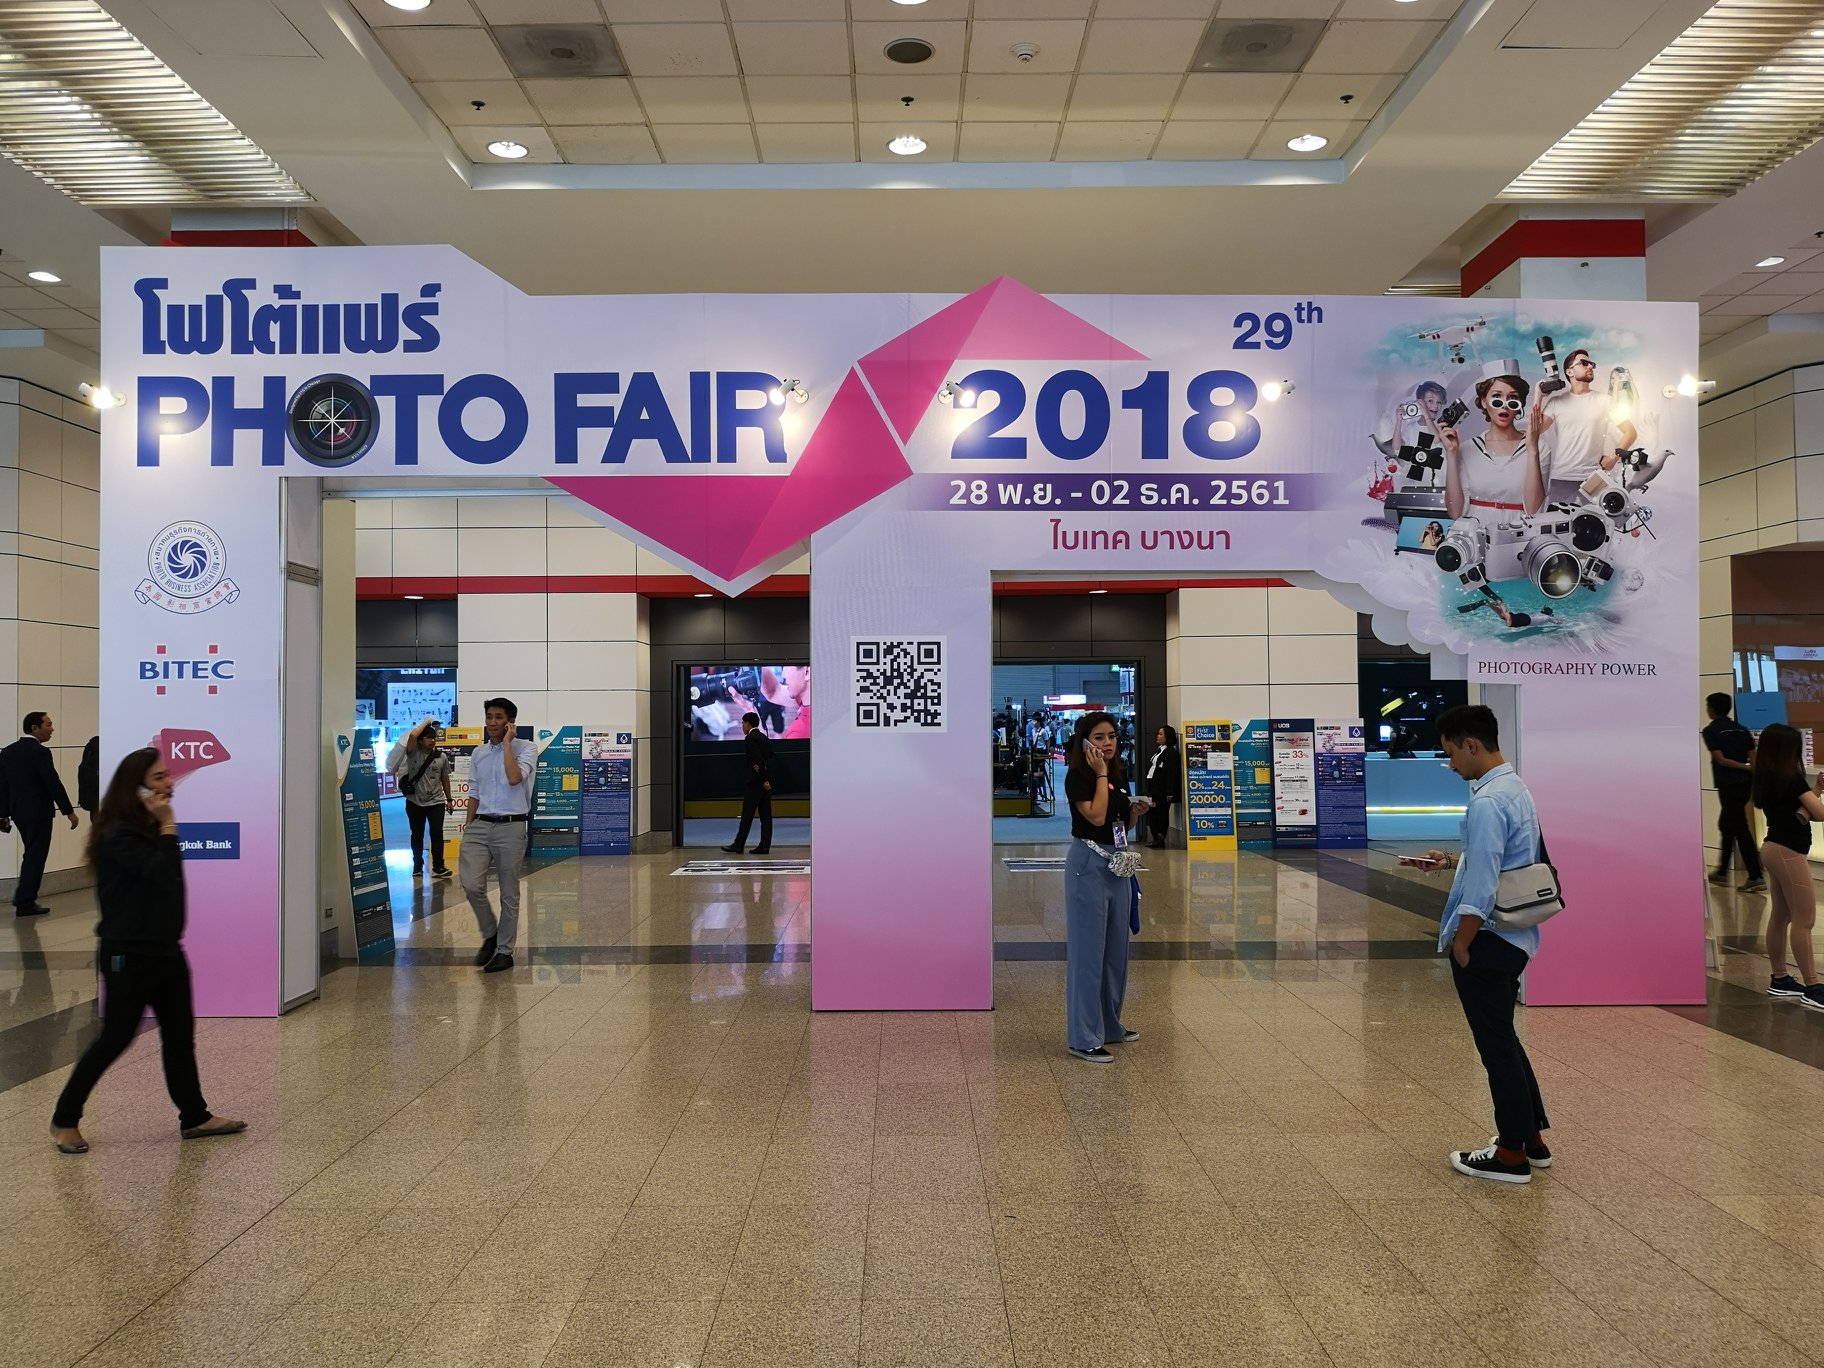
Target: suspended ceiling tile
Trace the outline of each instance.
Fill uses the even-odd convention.
[[[1802,244],[1784,249],[1779,254],[1785,257],[1784,270],[1789,271],[1800,269],[1824,270],[1824,248],[1819,248],[1817,234],[1808,234]]]
[[[1246,157],[1258,138],[1263,126],[1259,122],[1193,121],[1174,119],[1166,124],[1153,155],[1154,160],[1238,160]]]
[[[1824,273],[1812,271],[1799,271],[1788,269],[1771,274],[1768,279],[1746,293],[1751,296],[1769,294],[1810,294],[1824,288]]]
[[[1394,75],[1321,75],[1301,74],[1294,81],[1292,88],[1277,111],[1278,118],[1335,118],[1343,116],[1351,120],[1371,118],[1400,85],[1401,77]],[[1354,97],[1345,104],[1342,99],[1345,94]]]
[[[64,338],[77,345],[92,351],[99,349],[100,330],[96,328],[68,328],[59,330]]]
[[[740,80],[733,77],[656,77],[636,80],[635,90],[652,124],[720,124],[747,123],[749,115]]]
[[[1206,23],[1211,19],[1216,8],[1215,0],[1099,0],[1095,12],[1097,20],[1122,19],[1187,19]]]
[[[910,18],[903,22],[857,22],[851,25],[855,71],[865,73],[886,74],[909,70],[906,66],[894,62],[883,54],[885,47],[894,40],[907,37],[922,38],[934,47],[933,57],[916,67],[918,74],[953,73],[962,71],[968,39],[969,24],[959,21],[932,21]]]
[[[612,31],[630,74],[636,77],[678,77],[734,75],[739,71],[727,26],[719,23],[616,23]]]
[[[1331,18],[1338,6],[1336,0],[1220,0],[1217,14],[1220,19],[1257,18],[1292,19]]]
[[[766,163],[848,163],[856,160],[854,128],[850,125],[833,123],[794,123],[790,124],[761,124],[757,126],[762,158]]]
[[[67,308],[25,309],[16,308],[9,311],[16,317],[24,320],[26,326],[51,329],[81,328],[91,326],[94,320],[77,310]]]
[[[915,75],[863,75],[855,78],[857,118],[862,121],[888,122],[905,117],[922,122],[954,122],[959,118],[962,77],[958,74],[913,76]],[[913,105],[908,109],[902,105],[902,96],[913,96]]]
[[[649,22],[658,19],[675,22],[694,22],[721,23],[724,17],[720,0],[649,0],[600,0],[602,10],[611,25]]]
[[[860,157],[863,162],[912,164],[953,161],[958,128],[955,124],[913,121],[908,123],[862,123],[859,127],[859,141]],[[909,157],[903,157],[888,150],[887,142],[903,133],[911,133],[924,139],[928,146],[925,152]]]
[[[356,10],[371,28],[479,25],[482,21],[478,13],[473,10],[467,0],[438,0],[428,9],[410,12],[397,9],[380,0],[350,0]]]
[[[1410,0],[1406,3],[1391,5],[1385,0],[1344,0],[1334,16],[1339,19],[1369,19],[1426,20],[1449,21],[1461,7],[1464,0]]]
[[[528,79],[520,83],[546,122],[553,125],[616,124],[644,122],[645,116],[636,100],[632,83],[627,77],[574,79],[550,78]]]
[[[603,16],[593,0],[471,0],[490,25],[600,24]],[[432,9],[439,8],[443,0],[435,0]]]
[[[414,87],[432,111],[448,126],[513,123],[538,123],[544,120],[516,81],[459,81],[455,82],[419,82]],[[474,101],[481,101],[484,107],[478,111],[472,107]]]
[[[1707,294],[1700,297],[1698,302],[1701,314],[1708,314],[1735,296],[1719,294]]]
[[[482,28],[394,28],[378,30],[376,36],[404,75],[411,81],[510,80],[512,75],[489,33]]]
[[[971,73],[965,82],[963,106],[965,119],[1032,123],[1061,121],[1071,86],[1070,75],[1041,75],[1029,73],[1014,75]]]
[[[1411,69],[1445,27],[1441,22],[1385,21],[1337,21],[1328,26],[1304,69],[1310,73],[1402,73]]]
[[[317,58],[322,56],[276,8],[266,3],[244,3],[224,7],[218,0],[147,0],[148,7],[170,30],[195,51],[203,55],[258,58],[287,57]]]
[[[1050,162],[1060,127],[1056,122],[993,122],[989,123],[967,123],[963,125],[959,160],[970,162]]]
[[[1824,255],[1824,231],[1807,232],[1803,239],[1793,245],[1784,253],[1791,259],[1801,259],[1806,256]]]
[[[1289,73],[1194,73],[1187,76],[1173,112],[1175,117],[1203,120],[1231,121],[1253,119],[1263,121],[1271,116],[1293,84],[1295,77]]]
[[[977,21],[971,27],[968,67],[971,72],[1009,73],[1033,76],[1075,72],[1086,27],[1080,20]],[[1025,44],[1038,49],[1031,61],[1022,61],[1014,52],[1015,44]]]
[[[762,22],[777,21],[824,21],[845,22],[848,16],[846,0],[727,0],[727,10],[732,20],[738,23],[752,21]]]
[[[736,45],[743,73],[747,75],[801,75],[845,73],[849,70],[851,55],[847,26],[841,23],[815,22],[811,23],[743,23],[734,26]]]
[[[1765,282],[1771,274],[1765,270],[1750,270],[1739,274],[1711,290],[1715,294],[1732,296],[1747,293]]]
[[[1202,22],[1183,20],[1097,20],[1090,24],[1080,66],[1084,72],[1130,72],[1185,73],[1208,25]]]
[[[1129,75],[1085,74],[1077,78],[1070,100],[1068,116],[1072,123],[1087,121],[1164,121],[1183,78],[1175,75]]]
[[[63,300],[45,291],[28,286],[0,286],[0,309],[45,309],[65,307]]]
[[[1824,313],[1824,291],[1820,291],[1792,305],[1782,308],[1779,312],[1785,314],[1808,313]]]
[[[0,309],[0,329],[19,329],[31,327],[26,321]]]
[[[1061,162],[1082,161],[1140,161],[1149,157],[1162,127],[1161,122],[1066,122],[1055,159]]]
[[[724,164],[755,163],[758,159],[751,127],[746,124],[654,124],[653,132],[664,160],[672,164]]]
[[[557,162],[562,159],[548,130],[541,126],[496,125],[452,128],[451,133],[458,144],[476,163],[499,166]],[[520,143],[528,149],[527,157],[509,160],[498,157],[487,150],[488,144],[498,140],[508,140]]]
[[[754,119],[767,122],[838,122],[851,125],[855,118],[851,81],[847,76],[806,76],[802,77],[748,77],[745,83]]]
[[[1592,4],[1585,0],[1535,0],[1502,40],[1503,47],[1572,50],[1614,49],[1622,46],[1651,15],[1652,10],[1644,6],[1612,3]]]
[[[973,15],[977,21],[1000,19],[1087,19],[1095,0],[975,0]]]
[[[1366,121],[1308,121],[1282,122],[1277,120],[1267,125],[1251,158],[1255,160],[1318,161],[1335,158],[1345,152],[1366,126]],[[1328,139],[1328,146],[1314,153],[1297,153],[1286,147],[1288,140],[1306,133],[1315,133]]]
[[[1806,296],[1798,294],[1785,295],[1740,295],[1719,305],[1710,311],[1712,315],[1725,317],[1738,316],[1750,317],[1763,316],[1780,311],[1798,302]]]
[[[555,142],[569,163],[594,165],[651,164],[660,161],[659,155],[648,128],[643,123],[610,126],[552,127],[551,132]]]
[[[851,13],[856,20],[888,21],[899,15],[914,15],[923,21],[968,20],[971,16],[971,0],[917,0],[916,5],[903,5],[887,0],[852,0]]]

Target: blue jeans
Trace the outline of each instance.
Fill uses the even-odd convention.
[[[1110,873],[1106,860],[1088,849],[1080,840],[1072,840],[1065,863],[1066,963],[1066,1018],[1068,1047],[1090,1050],[1123,1036],[1120,1012],[1126,989],[1131,891],[1129,880]]]

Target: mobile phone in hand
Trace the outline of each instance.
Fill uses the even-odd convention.
[[[1397,858],[1399,864],[1427,870],[1432,870],[1441,867],[1442,861],[1426,856],[1401,855]]]

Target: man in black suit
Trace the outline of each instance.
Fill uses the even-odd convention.
[[[749,710],[742,718],[746,775],[740,826],[732,844],[721,848],[727,852],[741,854],[757,809],[760,819],[760,842],[751,853],[769,854],[772,831],[770,764],[773,757],[773,745],[759,728],[759,715]]]
[[[73,830],[78,822],[48,746],[55,729],[51,716],[36,710],[24,716],[22,737],[0,751],[0,831],[10,830],[16,822],[24,847],[14,897],[16,916],[44,915],[50,910],[36,902],[51,842],[53,806],[67,817]]]

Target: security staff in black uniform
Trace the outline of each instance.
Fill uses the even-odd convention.
[[[759,715],[750,710],[743,715],[745,781],[741,821],[733,843],[721,848],[729,853],[742,854],[756,809],[760,819],[760,842],[751,853],[758,855],[769,854],[772,832],[770,765],[773,757],[773,744],[759,728]]]
[[[36,902],[52,839],[52,807],[62,812],[73,830],[78,822],[48,746],[55,724],[48,713],[36,711],[24,715],[22,737],[0,751],[0,831],[10,830],[16,822],[24,847],[13,901],[18,917],[47,914],[50,910]]]

